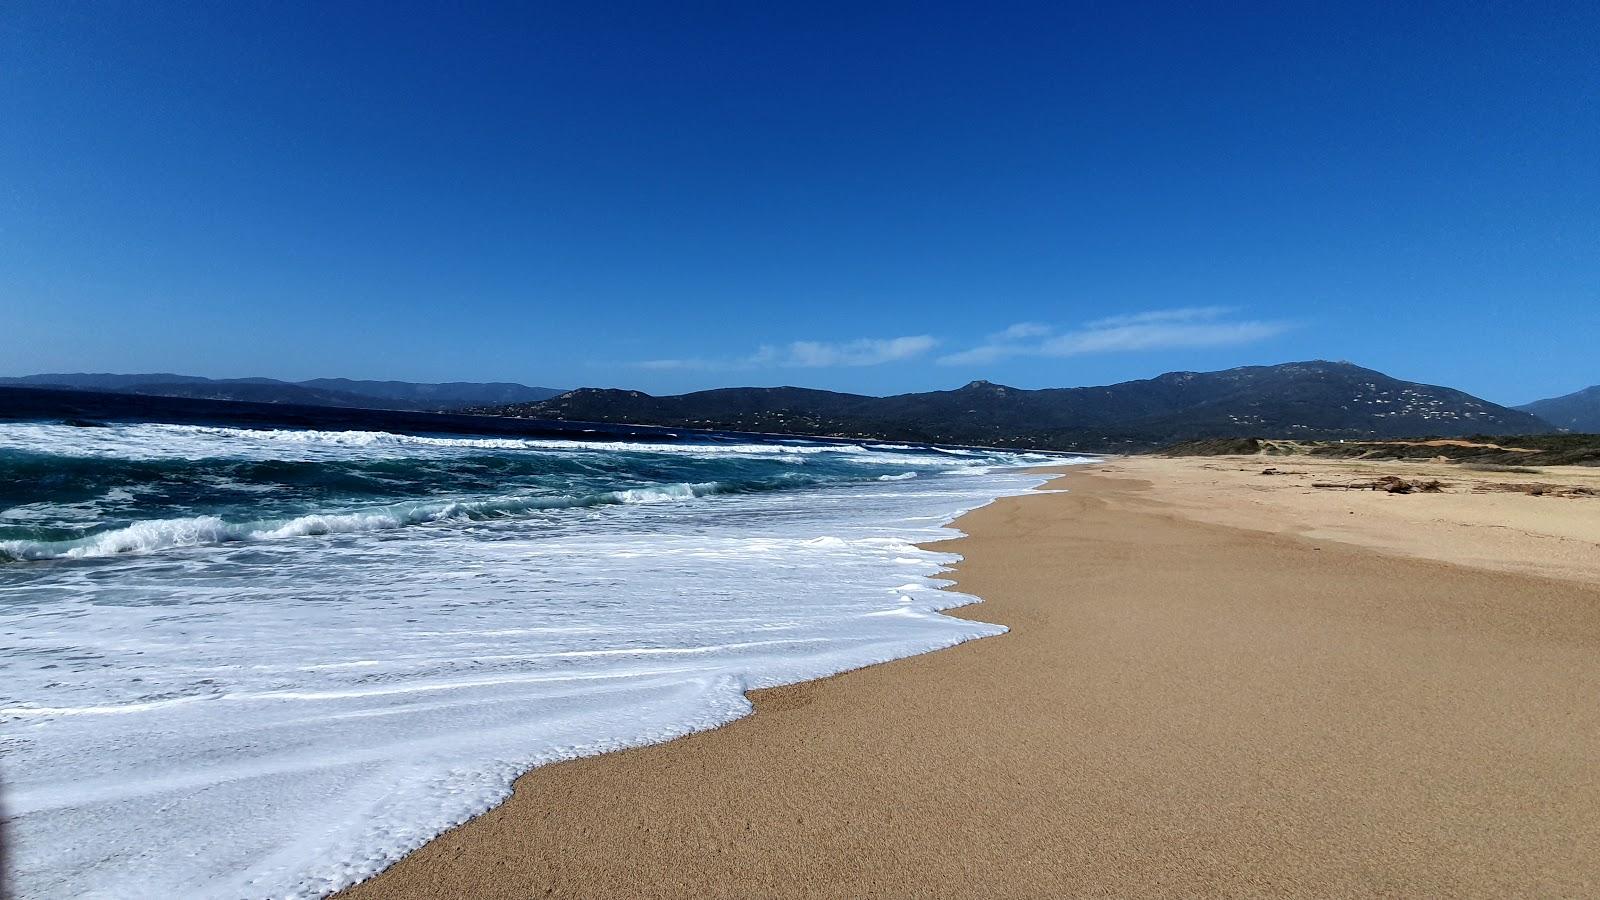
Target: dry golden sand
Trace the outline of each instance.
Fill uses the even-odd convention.
[[[519,779],[512,799],[349,892],[349,897],[562,897],[1589,896],[1600,894],[1600,586],[1577,577],[1546,578],[1515,571],[1533,552],[1567,559],[1566,534],[1531,538],[1479,566],[1414,558],[1417,508],[1376,505],[1461,500],[1452,496],[1313,497],[1267,502],[1207,460],[1129,460],[1075,470],[1058,483],[1072,492],[1004,500],[961,519],[959,588],[986,599],[962,613],[1011,626],[1010,634],[755,696],[757,713],[725,728],[662,745],[546,767]],[[1314,535],[1300,503],[1372,502],[1363,530],[1337,541]],[[1573,505],[1579,515],[1600,516],[1600,501],[1479,497],[1496,502]]]
[[[1522,471],[1480,471],[1448,463],[1329,460],[1305,457],[1242,456],[1180,459],[1137,457],[1118,461],[1118,470],[1153,480],[1161,502],[1184,516],[1206,522],[1355,544],[1388,553],[1411,555],[1483,568],[1600,583],[1600,498],[1535,497],[1503,490],[1509,484],[1541,483],[1600,492],[1600,467],[1554,466]],[[1313,484],[1359,484],[1391,474],[1411,481],[1441,480],[1445,493],[1397,496],[1369,490],[1333,491]],[[1274,468],[1281,474],[1262,476],[1266,468]]]

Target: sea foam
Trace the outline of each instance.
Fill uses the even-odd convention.
[[[188,458],[271,459],[284,446],[339,473],[337,480],[278,484],[267,492],[234,491],[230,506],[111,527],[51,548],[49,559],[0,565],[0,714],[16,883],[23,896],[315,897],[349,885],[504,798],[517,774],[552,761],[670,739],[748,714],[745,691],[808,679],[1002,632],[1003,628],[939,614],[972,598],[940,589],[952,556],[915,546],[953,535],[944,525],[960,512],[1037,485],[1042,478],[994,467],[1042,461],[1035,457],[847,447],[736,445],[696,452],[689,446],[480,446],[476,439],[126,426],[75,430],[96,446],[56,446],[62,460],[151,458],[180,444]],[[148,481],[122,486],[121,511],[172,508],[174,479],[200,487],[183,502],[210,496],[211,469],[179,460],[177,467],[127,469]],[[345,510],[327,486],[394,452],[405,464],[379,466],[374,496],[425,488],[445,495]],[[481,467],[517,473],[521,489],[552,491],[542,496],[451,494]],[[0,447],[40,436],[71,443],[51,426],[0,426]],[[232,477],[284,477],[282,471],[216,463]],[[293,515],[250,518],[251,504],[271,501]],[[556,455],[563,465],[529,465],[527,454]],[[782,459],[807,458],[803,480]],[[92,469],[99,492],[114,469]],[[21,496],[30,510],[49,498]]]
[[[454,519],[480,520],[496,517],[509,517],[535,511],[617,504],[641,504],[679,501],[712,495],[731,487],[714,482],[609,491],[579,496],[561,495],[402,503],[380,508],[333,513],[313,513],[282,520],[267,520],[229,523],[216,515],[145,521],[82,538],[58,541],[0,541],[0,561],[92,558],[235,542],[274,540],[297,537],[378,531]]]

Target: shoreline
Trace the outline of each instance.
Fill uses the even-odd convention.
[[[541,767],[522,776],[505,804],[445,834],[342,896],[671,896],[988,894],[1317,895],[1392,892],[1578,895],[1600,886],[1600,779],[1591,772],[1600,719],[1592,699],[1600,689],[1600,590],[1577,576],[1558,579],[1404,555],[1411,550],[1330,539],[1252,496],[1240,509],[1217,507],[1260,528],[1203,521],[1185,504],[1218,490],[1208,461],[1136,459],[1074,467],[1036,493],[1001,499],[951,523],[968,536],[927,546],[963,554],[950,588],[983,599],[944,614],[1005,624],[1008,634],[751,695],[753,716],[672,742]],[[1526,548],[1513,541],[1506,556],[1527,559]]]

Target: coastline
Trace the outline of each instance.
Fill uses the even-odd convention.
[[[130,522],[96,547],[114,561],[6,567],[16,575],[0,592],[0,630],[10,631],[20,652],[0,665],[9,677],[4,716],[26,726],[28,740],[5,747],[17,875],[31,896],[322,896],[378,872],[437,835],[502,803],[518,775],[553,762],[665,741],[749,715],[748,690],[813,679],[1002,632],[1003,628],[939,614],[976,598],[940,590],[953,555],[914,547],[958,535],[946,525],[961,513],[1045,482],[1021,467],[1040,457],[788,444],[525,444],[446,436],[118,425],[89,434],[60,422],[10,427],[3,442],[45,448],[106,480],[162,483],[146,513],[114,504]],[[47,560],[82,548],[41,528],[22,535]],[[373,505],[328,499],[328,486],[372,482]],[[67,506],[58,514],[102,519],[101,505]],[[302,487],[276,484],[283,470],[262,461],[284,460]],[[678,502],[723,493],[715,502]],[[442,484],[455,499],[432,498]]]
[[[519,778],[513,798],[340,895],[346,897],[1104,895],[1589,894],[1600,883],[1600,787],[1591,749],[1600,744],[1600,592],[1573,551],[1574,534],[1483,528],[1460,559],[1421,558],[1417,507],[1365,507],[1443,498],[1307,495],[1308,501],[1265,501],[1215,461],[1135,459],[1071,468],[1053,492],[1003,499],[956,520],[967,537],[928,546],[963,554],[952,588],[985,601],[948,613],[1009,626],[1009,634],[752,695],[756,713],[722,728],[662,744],[542,767]],[[1512,496],[1491,499],[1548,518],[1535,504],[1600,502]],[[1551,578],[1494,564],[1552,559]],[[1326,512],[1362,522],[1335,535],[1315,517]],[[1583,547],[1591,507],[1577,507],[1576,540]]]

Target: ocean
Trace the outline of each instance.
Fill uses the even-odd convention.
[[[0,801],[9,815],[15,885],[23,897],[312,897],[352,884],[507,796],[514,777],[539,764],[659,741],[720,725],[750,712],[744,691],[805,680],[1000,633],[1004,628],[938,614],[973,598],[938,589],[954,556],[913,546],[955,535],[946,525],[962,512],[1042,483],[1016,467],[1071,460],[1034,454],[665,433],[624,440],[141,422],[0,422]]]

